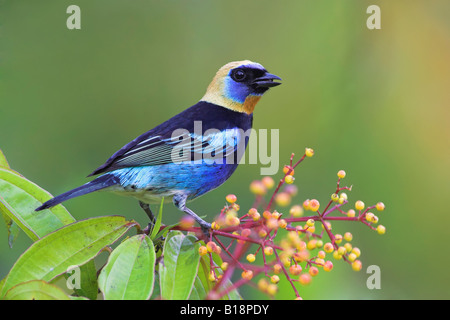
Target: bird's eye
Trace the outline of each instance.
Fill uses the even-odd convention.
[[[245,72],[241,69],[237,69],[233,71],[231,77],[232,75],[233,80],[238,81],[236,82],[241,82],[245,80],[247,76]]]

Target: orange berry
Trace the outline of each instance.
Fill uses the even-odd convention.
[[[309,268],[309,274],[314,277],[315,276],[317,276],[319,272],[319,269],[316,267],[313,266]]]
[[[326,261],[323,267],[324,271],[330,272],[333,268],[333,263],[330,261]]]
[[[261,278],[258,282],[258,289],[262,291],[263,292],[265,292],[267,289],[269,285],[268,281],[264,278]]]
[[[283,168],[284,175],[285,174],[294,175],[294,170],[291,166],[285,165]]]
[[[289,271],[292,275],[299,275],[301,273],[302,269],[302,267],[301,266],[297,264],[298,265],[293,264],[295,265],[290,266]]]
[[[242,278],[246,279],[247,280],[251,280],[253,277],[253,272],[250,270],[244,270],[241,274]]]
[[[273,270],[275,274],[277,274],[281,272],[282,270],[282,266],[280,264],[276,264],[273,266]]]
[[[267,189],[270,189],[274,187],[275,183],[272,177],[268,176],[266,176],[261,180],[264,185]]]
[[[199,254],[202,256],[206,255],[208,252],[208,250],[206,246],[200,246],[199,249]]]
[[[248,237],[250,236],[252,231],[250,230],[252,229],[246,228],[241,231],[241,236],[244,237]]]
[[[272,296],[276,294],[278,290],[278,286],[275,284],[271,283],[271,285],[270,283],[267,289],[267,293]]]
[[[277,229],[278,227],[278,220],[274,218],[271,218],[267,220],[266,225],[269,230]]]
[[[315,212],[319,210],[320,205],[319,201],[315,199],[311,199],[313,200],[310,200],[309,205],[310,210]]]
[[[309,285],[312,279],[310,274],[308,273],[304,273],[300,275],[299,280],[300,284],[305,285]]]
[[[217,246],[213,241],[209,241],[206,245],[206,246],[208,252],[212,252],[214,251],[216,246]]]

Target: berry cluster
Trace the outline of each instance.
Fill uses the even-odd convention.
[[[226,198],[227,203],[212,224],[212,229],[206,242],[199,250],[200,255],[210,255],[211,266],[209,280],[215,283],[209,294],[208,298],[218,298],[246,283],[250,283],[272,297],[277,293],[279,280],[283,277],[290,283],[297,299],[301,299],[296,283],[307,285],[322,271],[331,272],[334,260],[343,260],[350,264],[353,270],[358,271],[363,268],[360,260],[361,250],[351,244],[353,237],[349,231],[342,234],[332,232],[332,220],[359,221],[380,234],[385,234],[385,227],[378,223],[378,218],[373,212],[384,210],[384,204],[380,202],[367,208],[361,200],[355,202],[354,207],[345,211],[343,208],[348,202],[347,192],[351,192],[351,187],[341,186],[341,181],[347,175],[343,169],[338,172],[337,187],[322,210],[318,199],[306,199],[300,204],[291,205],[292,199],[298,191],[294,184],[294,169],[307,157],[313,157],[314,151],[307,147],[304,154],[296,163],[293,163],[294,153],[290,159],[290,163],[283,168],[284,175],[275,188],[275,181],[270,177],[265,177],[250,184],[250,190],[255,196],[255,203],[245,214],[240,215],[241,209],[237,202],[237,196],[230,194]],[[241,278],[231,286],[226,284],[236,269],[240,270]],[[214,264],[213,255],[219,255],[223,262],[220,266]],[[191,231],[195,229],[190,225],[181,223],[181,227]],[[274,189],[267,203],[266,199],[271,189]],[[250,281],[260,274],[257,281]],[[279,211],[273,207],[280,207]]]

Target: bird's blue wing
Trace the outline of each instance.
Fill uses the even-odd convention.
[[[242,150],[241,153],[245,152],[245,144],[241,144],[242,139],[242,135],[238,128],[221,130],[213,130],[200,135],[186,131],[184,131],[180,134],[162,135],[148,135],[139,137],[125,146],[117,152],[103,165],[94,171],[91,175],[95,175],[101,173],[129,167],[148,166],[160,165],[172,163],[180,163],[188,161],[205,161],[223,163],[227,161],[231,162],[236,161],[234,155],[238,150]]]

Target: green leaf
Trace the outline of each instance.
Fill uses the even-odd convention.
[[[183,300],[188,299],[193,288],[194,282],[197,274],[200,258],[198,250],[200,244],[196,242],[197,238],[192,235],[185,235],[180,232],[171,231],[166,238],[163,251],[163,257],[159,264],[160,284],[161,296],[163,299],[176,300]]]
[[[8,291],[4,297],[5,300],[70,300],[69,296],[62,290],[56,286],[41,280],[30,280],[32,281],[23,282],[13,287]]]
[[[91,300],[96,300],[98,295],[97,272],[94,260],[92,260],[87,263],[81,266],[79,270],[79,288],[75,285],[74,290],[77,296],[81,297],[85,297]],[[64,278],[68,279],[72,274],[66,273]]]
[[[38,212],[34,211],[39,205],[52,197],[49,193],[24,177],[13,171],[0,167],[0,212],[8,217],[12,220],[34,241],[38,240],[53,231],[75,221],[68,211],[61,205],[56,206],[52,208]]]
[[[0,297],[4,295],[10,288],[22,282],[32,280],[40,280],[49,281],[66,272],[70,266],[80,266],[97,256],[102,249],[119,239],[128,229],[137,223],[133,221],[127,221],[124,217],[118,216],[106,216],[82,220],[68,225],[56,231],[49,234],[31,245],[18,259],[10,271],[5,281],[0,293]]]
[[[152,230],[150,237],[153,241],[159,232],[160,227],[161,225],[163,208],[164,198],[164,196],[161,201],[160,207],[158,215],[157,220]]]
[[[144,234],[139,234],[128,239],[119,245],[111,254],[106,265],[102,270],[98,278],[99,287],[103,294],[105,300],[144,300],[149,299],[152,293],[154,284],[154,276],[156,255],[153,244],[149,237]]]
[[[10,168],[10,167],[6,158],[4,154],[0,148],[0,167]]]
[[[20,229],[16,223],[5,213],[0,209],[0,213],[1,213],[7,227],[8,233],[8,244],[11,249],[20,231]]]

